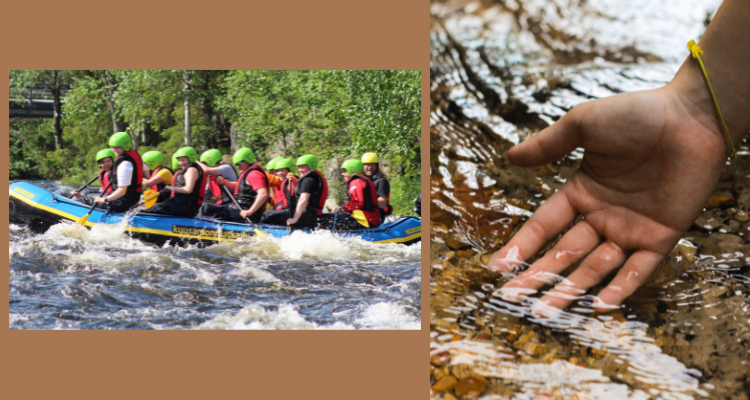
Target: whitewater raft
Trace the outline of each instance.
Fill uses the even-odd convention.
[[[259,224],[247,224],[211,221],[192,218],[183,218],[140,212],[134,215],[129,215],[95,209],[85,224],[88,228],[100,224],[116,225],[127,219],[125,233],[135,238],[162,246],[168,242],[175,245],[197,244],[208,245],[220,242],[230,242],[242,237],[264,234],[282,238],[291,234],[290,229],[282,226]],[[26,182],[17,182],[9,185],[9,214],[11,222],[25,225],[37,232],[44,232],[52,226],[66,220],[77,222],[91,209],[85,205],[54,194],[42,188]],[[343,231],[336,231],[339,235],[349,237],[358,237],[365,240],[378,243],[398,243],[408,245],[421,241],[421,220],[413,217],[401,217],[395,221],[384,224],[377,228]]]

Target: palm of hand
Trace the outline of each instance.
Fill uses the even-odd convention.
[[[580,214],[585,218],[569,230],[557,244],[527,270],[504,286],[503,291],[509,300],[536,291],[550,280],[549,273],[558,274],[583,258],[580,266],[542,298],[543,303],[562,309],[573,299],[601,281],[611,272],[620,268],[615,278],[598,296],[600,309],[619,304],[643,284],[699,214],[717,181],[726,156],[726,145],[721,135],[690,115],[683,103],[666,88],[653,91],[628,93],[579,105],[558,122],[510,151],[508,156],[515,165],[528,166],[544,164],[560,157],[577,147],[583,147],[586,151],[580,169],[574,173],[557,193],[541,206],[512,240],[491,258],[489,267],[496,270],[510,270],[532,257],[546,244],[554,239]]]

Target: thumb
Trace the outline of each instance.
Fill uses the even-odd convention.
[[[509,161],[513,164],[522,167],[533,167],[543,165],[561,158],[582,145],[581,134],[581,116],[585,113],[581,112],[582,104],[573,108],[559,120],[549,127],[542,130],[509,150],[508,155]]]

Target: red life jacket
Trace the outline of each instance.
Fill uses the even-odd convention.
[[[186,183],[184,176],[185,171],[191,167],[196,169],[198,173],[198,179],[197,179],[192,192],[188,194],[177,193],[173,190],[171,194],[172,197],[188,197],[199,206],[203,205],[203,201],[207,180],[207,176],[198,163],[193,162],[186,168],[182,169],[173,176],[172,186],[179,187],[184,187]]]
[[[209,178],[209,188],[215,200],[215,205],[223,205],[223,192],[217,181],[218,176],[212,175]]]
[[[322,215],[328,192],[328,187],[327,182],[323,175],[318,170],[311,170],[309,173],[299,179],[294,187],[300,186],[303,180],[310,179],[318,181],[319,190],[314,193],[310,193],[311,195],[309,202],[307,206],[307,210],[319,216]],[[294,193],[293,189],[291,195],[294,197],[293,206],[294,208],[299,201],[300,193]]]
[[[140,200],[142,191],[143,171],[143,163],[139,154],[134,149],[126,152],[117,159],[112,169],[114,172],[110,176],[110,180],[113,188],[126,187],[125,195],[121,197],[121,204],[123,208],[129,208],[136,205]],[[133,168],[130,182],[118,182],[117,177],[117,171],[121,162],[130,162]]]
[[[110,171],[100,171],[99,176],[99,180],[101,185],[102,191],[109,184],[110,180],[110,175],[112,171],[112,169],[108,170]],[[115,189],[111,186],[109,186],[106,191],[106,193],[110,193]]]
[[[293,196],[295,186],[298,180],[297,177],[290,173],[284,181],[281,186],[281,193],[277,199],[276,210],[285,210],[289,209],[289,204]]]
[[[363,205],[361,209],[365,215],[369,223],[374,227],[379,226],[381,222],[380,213],[378,206],[376,189],[374,183],[369,178],[362,174],[354,174],[347,183],[347,194],[350,201],[352,200],[350,192],[351,185],[355,180],[359,180],[365,183],[362,193]]]
[[[163,182],[160,184],[156,184],[151,186],[150,189],[158,192],[162,190],[167,186],[167,182]],[[162,169],[166,169],[170,171],[174,178],[174,171],[173,171],[168,167],[162,166],[158,166],[152,173],[152,177],[156,176],[157,173]]]
[[[284,205],[282,200],[283,196],[283,189],[277,187],[273,187],[273,206],[275,210],[282,210],[284,209]]]

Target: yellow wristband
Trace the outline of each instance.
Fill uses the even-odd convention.
[[[736,152],[730,135],[729,134],[728,129],[721,113],[716,97],[714,93],[704,66],[700,56],[703,53],[699,46],[692,40],[690,40],[687,45],[693,57],[698,60],[709,90],[722,127],[729,144],[731,151],[730,158],[735,161],[736,157]]]

